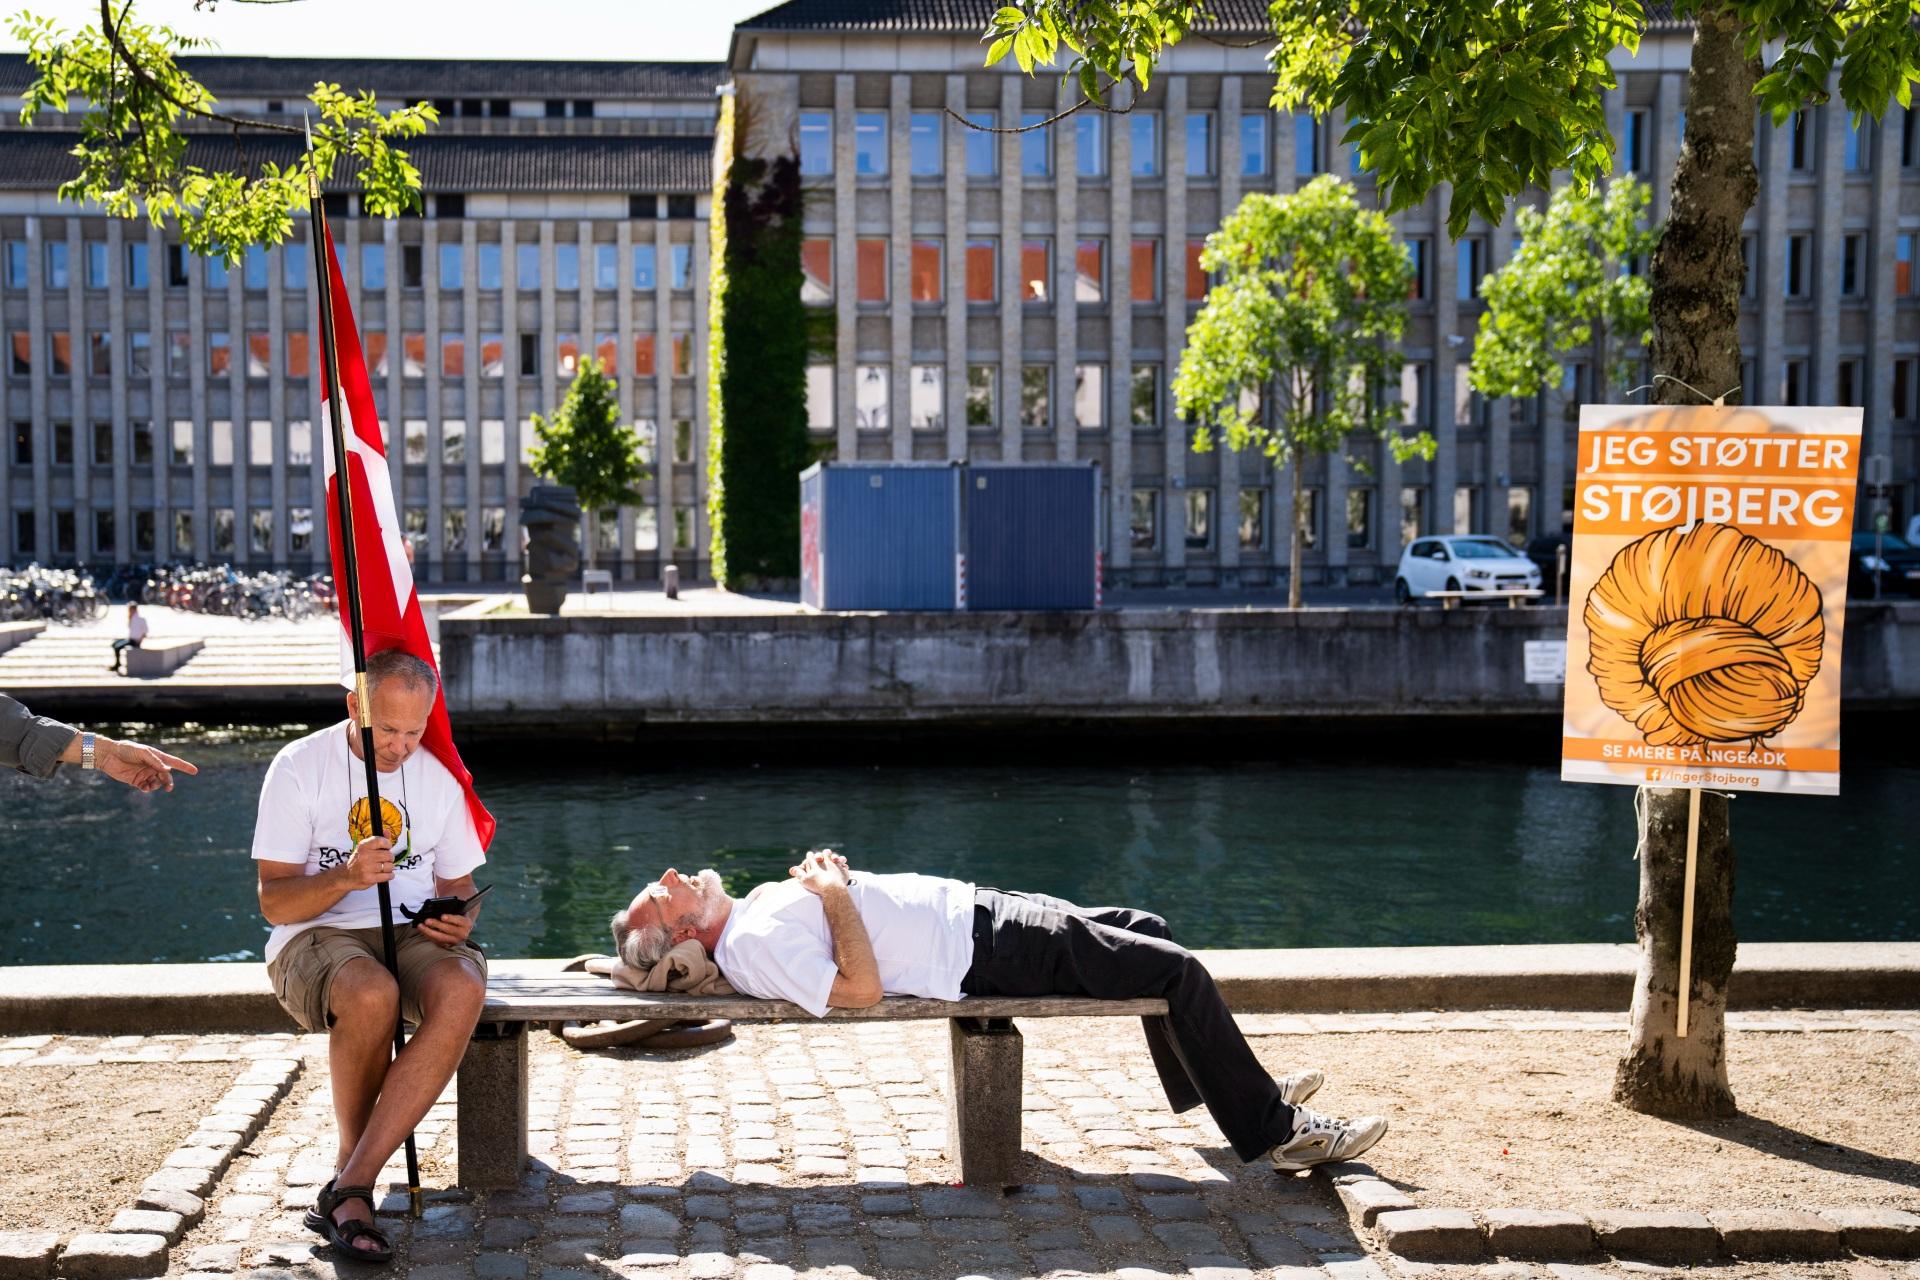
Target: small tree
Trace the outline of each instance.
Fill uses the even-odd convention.
[[[530,419],[537,442],[529,457],[533,471],[574,489],[581,506],[592,521],[603,508],[638,503],[640,496],[633,487],[649,474],[639,459],[640,437],[635,428],[618,422],[617,381],[606,376],[597,358],[583,358],[561,407],[549,417],[536,414]],[[590,567],[597,562],[597,538],[588,537]]]
[[[1187,334],[1186,348],[1172,389],[1184,416],[1197,423],[1194,449],[1208,451],[1218,435],[1232,451],[1260,446],[1277,467],[1291,467],[1293,517],[1289,548],[1289,608],[1299,608],[1305,523],[1302,471],[1311,457],[1342,452],[1350,435],[1363,432],[1386,438],[1396,457],[1432,456],[1435,442],[1425,433],[1409,436],[1398,430],[1399,405],[1384,400],[1383,389],[1402,363],[1394,344],[1404,330],[1412,268],[1406,250],[1383,214],[1361,209],[1350,184],[1326,174],[1292,195],[1250,194],[1206,241],[1200,265],[1218,278]],[[1272,426],[1259,417],[1262,396],[1274,407]]]
[[[1525,204],[1514,212],[1519,246],[1507,264],[1482,282],[1487,307],[1479,322],[1471,368],[1472,386],[1484,396],[1532,396],[1562,380],[1562,356],[1583,349],[1591,350],[1596,398],[1628,389],[1634,369],[1625,356],[1651,344],[1650,283],[1644,271],[1661,233],[1644,220],[1652,193],[1646,185],[1627,175],[1601,190],[1568,185],[1553,194],[1545,212]]]

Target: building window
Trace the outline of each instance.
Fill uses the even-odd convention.
[[[290,246],[280,251],[280,257],[283,290],[296,292],[305,290],[307,286],[307,260],[302,250]]]
[[[185,288],[188,284],[187,251],[184,246],[179,244],[168,244],[166,248],[167,270],[167,285],[171,288]]]
[[[1133,239],[1130,248],[1130,286],[1131,300],[1136,303],[1155,303],[1159,301],[1160,273],[1158,239]]]
[[[1150,430],[1158,426],[1159,376],[1160,365],[1147,363],[1137,363],[1132,366],[1130,392],[1130,421],[1133,426]]]
[[[1477,488],[1469,485],[1460,485],[1455,488],[1453,511],[1453,533],[1457,535],[1474,534],[1476,525]]]
[[[135,330],[128,333],[128,351],[129,373],[131,377],[149,377],[152,371],[151,332],[144,330]]]
[[[1186,243],[1185,276],[1185,297],[1190,302],[1204,300],[1208,289],[1208,278],[1201,261],[1205,241],[1197,239],[1189,239]]]
[[[1020,173],[1024,178],[1044,178],[1053,174],[1053,125],[1040,123],[1048,117],[1044,111],[1029,111],[1020,116],[1020,125],[1024,131],[1020,136]]]
[[[555,278],[554,284],[556,291],[577,292],[580,286],[581,272],[580,251],[578,243],[559,243],[554,246]]]
[[[194,458],[195,436],[194,423],[190,420],[173,420],[170,425],[170,464],[179,467],[191,466]]]
[[[387,280],[385,247],[382,243],[362,244],[361,251],[361,288],[367,291],[384,290]],[[215,287],[211,277],[208,282],[209,287]],[[209,260],[209,267],[214,266],[214,260]]]
[[[156,513],[150,509],[137,510],[133,513],[134,529],[133,552],[138,555],[154,555],[157,549]]]
[[[1916,129],[1916,109],[1911,106],[1901,111],[1902,120],[1900,162],[1903,167],[1910,167],[1920,162],[1920,129]]]
[[[965,152],[965,170],[968,177],[994,177],[998,171],[998,135],[989,131],[996,127],[996,113],[990,112],[968,112],[965,118],[972,127],[967,130],[964,140]]]
[[[441,376],[446,379],[464,378],[465,368],[465,344],[464,335],[459,333],[443,333],[441,337]]]
[[[538,376],[539,368],[538,334],[523,333],[518,335],[519,345],[518,373],[521,378],[530,378]]]
[[[209,332],[206,336],[208,351],[208,373],[216,377],[227,376],[231,369],[230,335],[225,332]]]
[[[1432,397],[1427,390],[1433,380],[1433,369],[1431,365],[1415,362],[1400,365],[1400,421],[1411,427],[1425,427],[1430,420],[1427,406]]]
[[[1805,360],[1794,359],[1783,361],[1781,371],[1781,405],[1796,406],[1807,403],[1808,384],[1807,379],[1807,364]]]
[[[634,530],[634,551],[641,553],[658,553],[659,545],[658,512],[652,505],[635,509]],[[499,550],[499,533],[489,526],[483,537],[491,536],[492,542],[490,546],[483,544],[487,550]],[[498,511],[501,523],[504,527],[504,508],[487,508],[485,514],[490,518],[492,513]]]
[[[1320,490],[1316,487],[1306,487],[1301,490],[1300,503],[1294,518],[1300,533],[1303,550],[1310,551],[1317,549],[1321,544],[1321,517]]]
[[[287,462],[289,466],[302,467],[310,466],[313,456],[312,452],[313,436],[311,420],[299,419],[288,422]]]
[[[1741,267],[1742,273],[1741,296],[1747,298],[1755,297],[1757,291],[1756,273],[1754,269],[1755,253],[1755,237],[1751,235],[1743,235],[1741,239]]]
[[[540,246],[528,243],[515,245],[515,266],[516,288],[521,291],[539,291],[541,284]]]
[[[673,510],[674,544],[676,550],[692,550],[695,544],[695,511],[686,507],[677,507]]]
[[[448,418],[440,424],[440,460],[453,468],[467,466],[467,424],[456,418]]]
[[[1642,108],[1626,111],[1624,119],[1624,134],[1621,159],[1622,167],[1630,173],[1644,176],[1647,172],[1647,134],[1648,112]]]
[[[600,332],[595,335],[594,352],[599,369],[610,378],[618,376],[618,334],[611,332]]]
[[[888,240],[884,238],[864,238],[856,241],[856,301],[864,303],[885,303],[888,298]]]
[[[968,365],[965,408],[966,424],[970,427],[992,427],[997,421],[997,370],[994,365]]]
[[[273,533],[273,511],[269,508],[254,508],[250,510],[249,527],[249,544],[251,555],[264,556],[271,554]]]
[[[991,303],[997,300],[997,241],[993,239],[969,239],[966,248],[966,300],[970,303]]]
[[[93,465],[103,467],[112,466],[114,454],[113,441],[113,425],[108,422],[96,422],[92,424],[91,455]]]
[[[177,511],[173,513],[172,526],[172,548],[175,555],[182,558],[191,557],[194,553],[193,522],[192,512]]]
[[[233,424],[228,420],[212,420],[208,426],[209,452],[211,466],[226,468],[233,466],[235,451]]]
[[[55,466],[69,467],[73,465],[75,460],[73,424],[66,422],[56,422],[53,426],[53,462]]]
[[[1087,238],[1077,241],[1075,260],[1075,300],[1082,303],[1100,303],[1105,297],[1105,260],[1106,240],[1098,238]]]
[[[1021,427],[1030,430],[1045,430],[1051,424],[1050,399],[1052,366],[1043,364],[1022,365],[1021,376]]]
[[[1264,549],[1266,545],[1266,518],[1267,490],[1263,488],[1242,488],[1238,494],[1238,543],[1243,550],[1256,551]]]
[[[1044,239],[1032,239],[1022,241],[1021,254],[1021,299],[1026,302],[1046,302],[1049,296],[1051,241]]]
[[[910,117],[909,146],[911,176],[939,176],[944,172],[942,116],[935,113],[916,112]]]
[[[1486,269],[1485,242],[1481,237],[1464,237],[1456,243],[1457,266],[1456,283],[1456,299],[1462,302],[1481,298],[1481,282]]]
[[[632,288],[637,291],[654,291],[657,287],[656,264],[656,246],[651,243],[642,244],[636,243],[633,247]]]
[[[943,300],[942,243],[939,239],[914,239],[910,253],[910,299],[916,303],[937,303]]]
[[[799,112],[798,131],[800,158],[800,171],[803,176],[830,175],[833,171],[832,113],[823,111]]]
[[[1850,118],[1845,126],[1843,160],[1843,166],[1846,171],[1858,173],[1870,170],[1872,147],[1872,121],[1863,118],[1856,126]]]
[[[805,381],[807,424],[811,429],[829,429],[835,427],[834,408],[834,366],[826,363],[811,363],[806,366]]]
[[[16,331],[9,334],[9,372],[17,376],[26,376],[31,374],[33,365],[30,332]]]
[[[1789,235],[1786,239],[1786,256],[1784,285],[1786,298],[1802,298],[1807,296],[1807,276],[1810,235]]]
[[[125,286],[130,289],[146,289],[149,285],[148,246],[143,242],[130,242],[125,247]]]
[[[1409,260],[1411,275],[1407,297],[1411,301],[1423,301],[1429,297],[1429,241],[1423,237],[1413,237],[1404,241]]]
[[[1363,549],[1371,546],[1373,541],[1372,518],[1374,491],[1373,487],[1355,487],[1349,489],[1346,496],[1347,502],[1346,523],[1348,548]]]
[[[481,333],[480,338],[481,377],[489,379],[504,379],[504,336],[499,333]]]
[[[656,362],[655,339],[654,334],[636,334],[634,342],[634,372],[637,377],[656,377]]]
[[[1098,112],[1082,111],[1075,118],[1076,169],[1081,177],[1104,177],[1107,173],[1107,140],[1106,121]]]
[[[1319,122],[1310,112],[1295,112],[1293,118],[1295,150],[1294,164],[1296,177],[1310,177],[1324,171]]]
[[[1185,546],[1192,550],[1203,550],[1212,546],[1212,508],[1213,491],[1209,489],[1187,489],[1184,495],[1185,521]]]
[[[1248,177],[1264,177],[1270,173],[1269,148],[1269,116],[1265,112],[1243,114],[1240,123],[1241,153],[1241,175]]]
[[[692,376],[693,371],[693,339],[691,333],[679,332],[670,335],[671,376],[683,378]]]
[[[250,420],[248,424],[248,464],[257,467],[270,467],[273,462],[273,422],[265,420]]]
[[[482,466],[495,466],[504,464],[506,456],[505,433],[505,421],[500,419],[482,419],[480,425],[480,462]]]
[[[15,421],[12,425],[12,461],[17,466],[31,466],[33,459],[33,444],[32,423],[24,421]]]
[[[1911,234],[1899,234],[1894,239],[1894,267],[1893,290],[1895,296],[1911,296],[1914,291],[1914,265],[1915,236]]]
[[[1485,426],[1485,399],[1475,392],[1471,383],[1471,364],[1466,361],[1457,361],[1454,366],[1453,390],[1454,396],[1454,423],[1464,426]]]
[[[312,547],[313,523],[312,507],[297,506],[289,508],[289,549],[291,553],[304,555],[311,552]]]
[[[1153,112],[1134,111],[1129,117],[1129,125],[1132,151],[1130,164],[1132,176],[1142,178],[1160,178],[1163,173],[1160,156],[1159,115]]]
[[[250,379],[263,379],[271,376],[272,371],[271,350],[271,338],[269,333],[256,331],[245,334],[246,352],[246,376]]]
[[[440,290],[450,292],[462,289],[463,275],[463,264],[462,247],[457,244],[441,244],[438,248],[438,286]]]
[[[113,510],[98,509],[93,512],[93,552],[111,555],[115,551],[116,532]],[[71,545],[66,549],[72,551]]]
[[[690,220],[696,216],[696,198],[692,195],[669,195],[665,197],[666,218],[676,220]]]
[[[5,242],[5,283],[8,288],[17,289],[24,289],[28,287],[28,256],[29,248],[27,242],[19,240],[13,240]]]
[[[426,377],[427,365],[426,334],[422,333],[403,333],[402,342],[402,377],[409,379],[419,379]]]
[[[1893,364],[1892,415],[1897,421],[1910,422],[1920,416],[1920,397],[1915,393],[1920,392],[1920,360],[1905,358],[1895,360]]]
[[[884,430],[889,428],[890,370],[887,365],[859,365],[855,372],[855,425],[858,430]]]
[[[689,243],[677,243],[670,246],[671,260],[671,288],[675,291],[690,291],[693,287],[693,246]]]
[[[1134,489],[1132,502],[1127,506],[1127,531],[1132,540],[1134,551],[1151,551],[1160,545],[1160,491],[1156,489]]]
[[[15,527],[14,548],[16,555],[31,556],[37,552],[37,532],[35,512],[27,510],[15,511]]]
[[[483,291],[500,291],[503,286],[502,248],[499,243],[478,243],[476,251],[477,286]]]
[[[1210,177],[1215,174],[1213,115],[1209,111],[1190,112],[1186,118],[1186,146],[1185,171],[1188,176]]]
[[[403,424],[403,445],[405,462],[409,465],[425,465],[428,455],[428,423],[423,419],[408,419]]]
[[[1425,522],[1425,489],[1414,486],[1403,486],[1400,491],[1400,541],[1402,548],[1423,534]]]
[[[244,252],[242,263],[242,276],[243,288],[250,292],[265,292],[268,286],[269,266],[267,251],[259,245],[249,245]]]
[[[910,374],[910,426],[917,430],[938,430],[944,426],[944,368],[940,365],[913,365]]]
[[[68,247],[65,241],[48,241],[45,246],[46,277],[45,288],[50,291],[67,289],[70,283]]]
[[[1789,125],[1789,167],[1794,170],[1803,171],[1813,169],[1815,161],[1815,143],[1813,122],[1809,117],[1808,109],[1794,112]]]
[[[1841,269],[1841,296],[1846,297],[1859,297],[1863,292],[1862,264],[1864,256],[1865,236],[1860,234],[1848,234],[1843,237]]]
[[[96,330],[88,332],[88,368],[89,376],[103,379],[111,376],[112,368],[112,355],[111,336],[109,332]]]
[[[883,112],[861,112],[854,115],[855,174],[859,176],[884,176],[887,172],[887,114]]]
[[[86,287],[90,289],[105,289],[108,285],[108,246],[103,241],[87,241],[84,245],[86,272]]]
[[[1076,427],[1086,430],[1098,430],[1105,426],[1105,399],[1104,384],[1105,366],[1098,364],[1082,364],[1075,367],[1075,385],[1073,405]]]
[[[1864,405],[1862,363],[1859,359],[1842,359],[1837,366],[1836,401],[1839,406],[1858,407]]]
[[[1516,548],[1524,547],[1531,533],[1533,489],[1522,486],[1512,486],[1507,491],[1507,541]]]

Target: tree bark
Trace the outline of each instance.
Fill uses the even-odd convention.
[[[1752,151],[1758,62],[1745,56],[1740,21],[1726,0],[1715,0],[1697,10],[1685,136],[1673,183],[1670,219],[1652,260],[1650,311],[1654,328],[1653,371],[1679,379],[1711,399],[1740,385],[1739,301],[1742,284],[1741,227],[1758,189]],[[1640,793],[1640,897],[1635,916],[1641,955],[1633,1002],[1631,1041],[1616,1074],[1614,1100],[1635,1110],[1679,1119],[1726,1115],[1736,1110],[1724,1058],[1725,995],[1737,945],[1731,921],[1733,868],[1726,797],[1710,792],[1701,796],[1689,1036],[1675,1035],[1687,820],[1686,791],[1643,787]],[[1653,395],[1656,403],[1695,404],[1701,396],[1673,381],[1659,381]]]
[[[1290,447],[1292,510],[1289,565],[1288,609],[1297,611],[1302,605],[1301,579],[1303,564],[1303,547],[1307,517],[1302,505],[1303,495],[1303,461],[1296,448]]]
[[[1728,984],[1737,946],[1731,918],[1734,863],[1728,824],[1728,803],[1724,795],[1707,792],[1701,794],[1688,1033],[1684,1039],[1676,1034],[1689,797],[1686,789],[1645,787],[1638,791],[1640,898],[1634,921],[1641,952],[1633,1002],[1631,1043],[1616,1072],[1613,1100],[1637,1111],[1681,1120],[1731,1115],[1737,1110],[1729,1083],[1724,1048],[1724,1019]]]

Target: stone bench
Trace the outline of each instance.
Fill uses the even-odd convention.
[[[28,641],[41,634],[45,629],[46,623],[42,621],[19,621],[15,622],[0,622],[0,654]]]
[[[127,653],[127,674],[145,680],[171,673],[186,665],[187,660],[206,647],[206,640],[149,640],[138,648],[128,648]]]
[[[477,1028],[458,1071],[457,1134],[460,1183],[470,1190],[514,1188],[525,1171],[528,1148],[528,1028],[556,1022],[664,1018],[758,1022],[822,1022],[794,1004],[740,996],[723,998],[643,994],[619,988],[597,975],[569,974],[492,977]],[[1161,999],[1105,1000],[1063,997],[970,998],[955,1002],[891,996],[866,1009],[835,1009],[824,1021],[948,1020],[951,1070],[948,1104],[948,1147],[966,1184],[983,1188],[1013,1186],[1021,1139],[1023,1041],[1011,1021],[1017,1017],[1092,1017],[1162,1015],[1168,1008]]]

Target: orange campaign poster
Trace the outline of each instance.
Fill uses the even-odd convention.
[[[1841,641],[1863,413],[1861,408],[1586,405],[1580,419],[1571,553],[1562,776],[1571,781],[1838,795]]]

